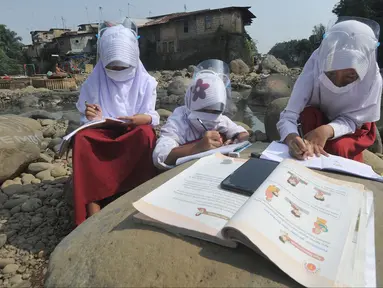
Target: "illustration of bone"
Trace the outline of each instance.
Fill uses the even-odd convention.
[[[273,197],[275,197],[273,196],[279,197],[279,195],[280,189],[274,185],[270,185],[270,187],[269,185],[265,192],[266,198],[267,201],[271,202]]]
[[[303,253],[319,261],[324,261],[324,257],[321,256],[307,249],[294,240],[289,236],[287,232],[283,231],[281,231],[279,238],[280,241],[285,244],[290,244],[297,249]]]
[[[326,224],[327,222],[327,221],[321,218],[317,217],[317,221],[315,222],[314,223],[314,228],[312,228],[312,232],[317,235],[319,235],[323,232],[324,233],[328,232],[328,228]]]
[[[323,201],[321,202],[325,201],[325,195],[327,196],[331,196],[331,194],[322,190],[321,190],[317,188],[315,188],[316,192],[316,194],[314,196],[315,199],[319,201]]]
[[[291,212],[295,217],[300,218],[302,214],[302,213],[308,215],[309,215],[309,211],[308,211],[301,207],[297,204],[286,197],[285,200],[289,203],[290,203],[292,209]]]
[[[194,215],[198,217],[198,216],[205,215],[226,220],[227,221],[231,220],[230,219],[230,218],[224,215],[212,212],[207,211],[205,208],[198,208],[198,212]]]
[[[307,185],[307,182],[304,181],[297,176],[293,173],[291,172],[289,172],[287,173],[291,175],[290,176],[287,180],[287,181],[291,186],[295,187],[299,184],[301,183],[302,184]]]

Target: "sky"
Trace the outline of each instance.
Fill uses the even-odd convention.
[[[330,11],[339,0],[234,0],[161,0],[109,0],[105,1],[95,0],[66,0],[62,1],[44,0],[14,0],[10,1],[0,0],[0,24],[4,24],[19,34],[23,39],[23,44],[31,44],[30,31],[37,30],[48,30],[53,27],[63,28],[63,21],[66,28],[74,29],[79,24],[90,22],[98,22],[99,16],[99,7],[102,6],[102,19],[107,20],[118,20],[125,16],[129,16],[133,18],[142,18],[176,12],[183,12],[185,4],[187,11],[199,10],[210,8],[220,8],[228,6],[251,6],[251,12],[257,17],[251,26],[246,28],[253,39],[257,41],[259,52],[266,53],[277,43],[294,39],[308,38],[314,26],[321,23],[326,26],[335,19],[335,15]]]

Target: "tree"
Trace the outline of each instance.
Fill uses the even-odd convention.
[[[341,0],[334,8],[332,12],[339,17],[344,16],[353,16],[366,18],[374,20],[380,25],[381,29],[383,29],[383,0]],[[383,66],[383,45],[380,44],[378,61],[381,67]],[[380,33],[380,40],[381,44],[383,41],[383,33]]]
[[[314,52],[320,45],[322,41],[324,35],[326,31],[326,29],[324,25],[322,24],[320,24],[313,27],[312,34],[309,38],[309,40],[312,46]]]
[[[322,40],[325,33],[325,29],[324,25],[320,24],[313,27],[312,34],[308,39],[293,40],[276,44],[268,53],[276,57],[285,61],[288,67],[295,67],[297,66],[302,67],[307,61],[311,55],[320,45]]]
[[[4,51],[0,48],[0,75],[8,74],[9,75],[13,75],[18,74],[22,72],[22,67],[17,60],[9,58]]]
[[[23,57],[22,48],[23,44],[21,42],[21,37],[17,36],[17,33],[9,29],[4,25],[0,24],[0,75],[5,74],[15,74],[20,73],[20,67],[19,63]]]
[[[259,53],[257,48],[256,41],[253,40],[246,30],[245,30],[244,34],[245,38],[245,44],[251,58],[252,60],[254,57],[258,57]]]

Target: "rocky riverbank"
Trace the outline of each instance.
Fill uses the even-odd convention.
[[[71,187],[72,161],[70,152],[67,159],[58,159],[57,154],[62,137],[80,125],[78,111],[65,111],[66,104],[73,108],[78,96],[78,91],[68,92],[29,88],[19,90],[0,90],[0,107],[21,115],[0,115],[0,169],[0,208],[0,287],[42,287],[43,280],[50,254],[56,246],[73,228],[73,211],[71,203]],[[250,132],[252,142],[262,141],[267,143],[278,138],[275,125],[281,111],[285,107],[291,92],[292,86],[300,70],[290,70],[271,57],[253,72],[240,61],[231,63],[231,69],[237,73],[231,75],[233,88],[238,89],[232,93],[234,105],[231,109],[233,120],[241,120],[240,124]],[[163,123],[172,112],[163,108],[167,105],[182,105],[186,87],[190,83],[193,67],[180,71],[171,71],[151,72],[159,83],[157,108]],[[379,173],[383,173],[382,148],[380,137],[375,146],[371,149],[375,154],[368,152],[365,156],[367,161]],[[265,126],[258,130],[253,115],[254,107],[264,107],[265,115]],[[159,133],[160,127],[155,130]]]

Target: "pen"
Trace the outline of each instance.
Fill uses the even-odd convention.
[[[94,109],[97,111],[99,111],[98,107],[95,105],[94,104]],[[89,102],[85,101],[85,105],[89,104],[87,103]]]
[[[201,120],[198,118],[197,119],[202,126],[205,130],[205,131],[209,131],[208,130]]]
[[[233,142],[237,139],[240,133],[238,133],[234,134],[234,135],[231,139]]]
[[[303,132],[302,125],[301,121],[298,119],[297,124],[298,132],[300,137],[302,138],[303,142],[305,142],[304,140],[304,136]]]

